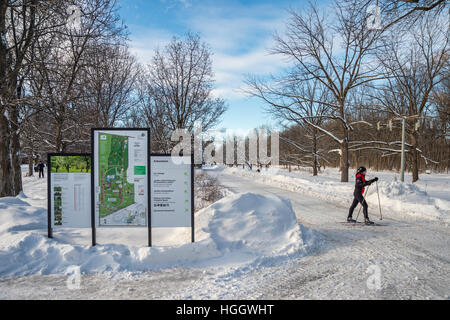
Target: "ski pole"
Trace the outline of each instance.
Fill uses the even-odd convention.
[[[363,206],[362,203],[364,203],[366,194],[367,194],[368,190],[370,186],[371,185],[368,185],[363,196],[363,200],[359,209],[358,212],[357,216],[355,221],[357,221],[362,207]]]
[[[382,215],[380,202],[379,193],[378,184],[376,180],[377,193],[378,197],[379,206],[380,220],[382,220]]]

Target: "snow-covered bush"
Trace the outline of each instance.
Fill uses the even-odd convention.
[[[194,183],[195,205],[195,212],[202,209],[221,199],[225,196],[225,192],[224,188],[216,178],[203,172],[195,173]]]

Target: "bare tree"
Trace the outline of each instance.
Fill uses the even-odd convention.
[[[439,119],[441,124],[440,131],[440,137],[447,138],[445,141],[450,140],[450,77],[443,77],[442,81],[436,85],[431,95],[431,102],[434,106],[437,115]],[[446,64],[443,69],[442,74],[450,74],[450,54],[446,58]]]
[[[296,120],[301,120],[331,138],[340,148],[340,158],[341,182],[348,182],[349,156],[348,152],[349,140],[349,134],[353,129],[351,121],[348,116],[351,107],[348,103],[349,93],[359,86],[379,78],[376,64],[369,60],[371,54],[376,48],[376,42],[382,31],[368,30],[366,22],[366,7],[360,5],[359,1],[334,2],[334,14],[320,10],[316,5],[310,4],[308,8],[299,12],[291,10],[286,32],[284,36],[275,36],[276,45],[271,52],[288,58],[294,65],[290,74],[286,77],[291,82],[300,83],[315,80],[321,83],[329,92],[331,99],[327,101],[316,100],[298,92],[283,92],[283,96],[292,100],[317,103],[328,107],[327,119],[334,121],[339,125],[337,132],[332,132],[310,121],[311,117],[298,113],[293,112],[293,101],[286,104],[272,100],[273,91],[270,86],[261,81],[249,81],[251,89],[250,93],[262,99],[276,111],[283,110],[296,115]]]
[[[184,39],[175,38],[163,49],[157,49],[152,62],[148,67],[148,76],[143,78],[145,82],[141,86],[141,104],[140,109],[145,118],[147,125],[152,128],[152,132],[157,141],[163,142],[171,139],[166,134],[178,128],[182,128],[192,132],[195,122],[201,122],[204,130],[208,129],[217,124],[226,109],[225,101],[220,98],[215,98],[212,93],[214,86],[214,75],[212,69],[211,50],[197,35],[189,33]]]
[[[414,24],[425,14],[431,14],[436,17],[440,15],[446,6],[446,0],[381,0],[376,2],[379,8],[379,12],[385,22],[383,26],[385,30],[395,26],[397,27],[401,24],[408,28],[410,26]],[[373,2],[369,0],[366,0],[368,4]]]
[[[448,62],[449,54],[448,55],[449,37],[448,30],[441,28],[446,22],[426,14],[420,18],[420,22],[415,27],[401,33],[392,30],[389,39],[385,41],[384,49],[379,51],[379,59],[385,70],[387,80],[380,88],[379,104],[394,117],[410,117],[406,129],[410,142],[408,152],[412,170],[413,182],[419,180],[419,163],[421,158],[428,160],[422,152],[423,143],[424,117],[429,116],[431,111],[431,95],[436,85],[448,78],[448,73],[443,73],[445,66]]]
[[[152,137],[152,151],[157,152],[167,153],[171,150],[170,136],[173,129],[168,123],[167,114],[167,109],[162,100],[162,96],[154,93],[154,89],[146,73],[140,75],[137,85],[138,103],[137,107],[132,110],[131,117],[131,127],[146,127],[150,128]]]
[[[123,124],[129,112],[135,105],[137,100],[134,93],[138,75],[138,66],[135,57],[130,54],[127,46],[119,44],[100,44],[88,48],[88,53],[91,62],[83,71],[82,77],[84,85],[84,89],[79,100],[80,108],[89,118],[87,121],[94,126],[103,127],[110,127]]]
[[[18,131],[18,119],[19,113],[16,108],[24,103],[23,94],[23,84],[24,76],[27,72],[28,64],[27,56],[32,48],[37,37],[52,28],[47,24],[51,5],[51,1],[23,0],[6,0],[0,2],[0,197],[17,195],[22,189],[20,166],[20,149]]]
[[[311,166],[313,170],[313,175],[317,175],[320,166],[319,159],[324,156],[323,150],[320,150],[318,145],[319,139],[323,139],[325,136],[319,128],[323,128],[323,126],[330,116],[328,106],[322,103],[330,101],[329,92],[325,86],[317,80],[305,81],[297,81],[295,74],[289,74],[286,78],[278,79],[272,78],[269,84],[258,83],[258,79],[254,78],[248,79],[247,84],[252,88],[256,88],[260,90],[259,96],[265,96],[269,102],[275,117],[279,119],[282,123],[291,123],[293,122],[297,124],[292,130],[286,130],[284,135],[280,136],[281,141],[290,145],[292,153],[283,153],[284,162],[292,164],[307,164]]]
[[[65,152],[69,146],[77,143],[90,141],[86,135],[87,129],[93,125],[87,121],[80,121],[80,116],[87,116],[80,109],[85,88],[84,72],[89,68],[95,66],[96,61],[90,54],[96,51],[98,47],[117,42],[123,36],[124,29],[119,23],[119,19],[115,12],[115,1],[101,0],[85,0],[77,3],[81,8],[82,13],[80,25],[75,28],[69,25],[63,25],[54,32],[44,37],[39,38],[35,46],[35,65],[31,79],[31,84],[34,96],[38,96],[40,100],[40,109],[45,113],[47,124],[43,131],[38,131],[49,148],[58,152]],[[66,11],[62,10],[57,18],[63,21],[67,20]]]

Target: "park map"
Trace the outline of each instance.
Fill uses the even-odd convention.
[[[129,137],[111,134],[99,133],[99,184],[100,188],[99,207],[99,214],[101,219],[114,213],[135,203],[135,188],[134,184],[127,181],[127,171],[129,164]]]

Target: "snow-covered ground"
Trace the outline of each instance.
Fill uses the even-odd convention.
[[[190,243],[190,229],[182,228],[153,228],[154,247],[145,247],[147,232],[147,228],[98,228],[97,236],[99,244],[94,247],[90,247],[90,229],[73,229],[67,228],[54,231],[54,239],[47,238],[46,179],[38,179],[34,177],[24,177],[24,193],[16,197],[4,198],[0,199],[0,276],[4,281],[23,276],[38,275],[64,275],[71,266],[78,266],[84,275],[100,275],[117,278],[129,278],[149,271],[179,268],[190,268],[194,270],[215,269],[219,268],[224,274],[252,266],[269,263],[275,259],[304,256],[307,252],[308,232],[300,227],[289,201],[273,195],[263,195],[251,193],[230,194],[214,204],[196,213],[196,243]],[[0,297],[10,297],[4,290]]]
[[[217,175],[221,182],[233,192],[249,191],[262,194],[276,194],[290,200],[299,221],[313,233],[316,239],[310,254],[302,259],[294,260],[281,267],[274,267],[259,287],[255,289],[254,295],[259,298],[322,299],[450,299],[450,228],[439,220],[413,218],[404,220],[400,215],[386,213],[381,222],[376,215],[378,207],[370,205],[369,213],[378,226],[350,225],[344,222],[348,212],[348,205],[331,197],[327,198],[314,193],[308,193],[303,190],[291,190],[280,184],[261,180],[254,176],[245,177],[233,170],[217,167],[210,170],[210,174]],[[370,281],[378,277],[380,286],[376,290]],[[337,173],[334,178],[318,177],[326,181],[337,179]],[[305,180],[313,179],[306,174]]]
[[[410,174],[405,177],[405,183],[400,182],[398,173],[386,172],[376,172],[369,170],[367,178],[379,177],[378,185],[381,208],[386,216],[410,219],[425,219],[438,220],[448,224],[450,220],[450,174],[421,174],[419,182],[412,184]],[[354,181],[351,177],[348,183],[340,183],[340,172],[334,168],[327,169],[314,178],[309,172],[297,170],[289,172],[283,168],[267,170],[263,168],[260,173],[239,167],[240,168],[226,168],[224,172],[230,174],[248,178],[269,185],[330,201],[346,206],[351,206]],[[372,184],[368,189],[366,199],[374,215],[378,215],[378,198],[376,184]],[[355,175],[351,170],[350,175]]]
[[[260,299],[450,299],[450,228],[443,221],[448,213],[442,204],[434,206],[439,214],[435,217],[422,213],[418,203],[415,213],[404,214],[387,208],[381,200],[386,217],[375,227],[342,224],[347,212],[348,198],[352,192],[352,183],[340,185],[337,172],[327,171],[325,175],[313,179],[309,174],[280,172],[276,175],[250,173],[222,167],[205,168],[210,175],[215,175],[232,194],[196,214],[197,244],[189,243],[189,229],[153,229],[155,248],[146,248],[146,229],[98,229],[98,246],[90,248],[90,230],[80,229],[57,232],[54,239],[46,239],[46,181],[25,177],[25,195],[0,200],[0,298],[51,299],[183,299]],[[408,199],[430,197],[448,202],[448,176],[434,175],[423,175],[417,191],[410,189]],[[80,289],[72,290],[66,286],[67,276],[64,271],[68,265],[80,265],[83,272]],[[381,190],[383,181],[388,181],[391,173],[376,173],[380,178],[380,196],[388,198],[393,193]],[[375,218],[378,209],[372,199],[369,214]],[[369,281],[375,276],[379,279],[379,288]],[[302,185],[295,188],[292,181],[298,184],[303,179]]]

